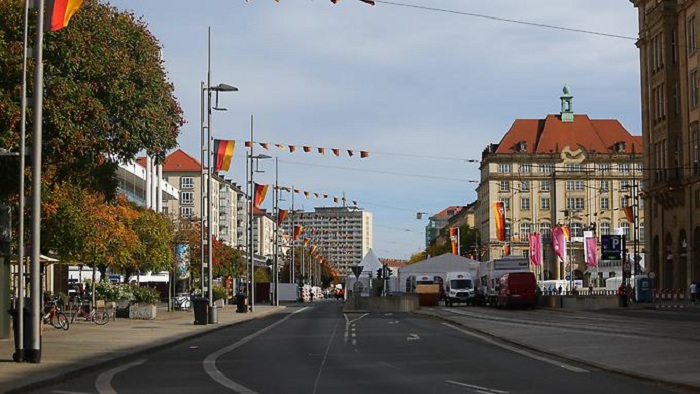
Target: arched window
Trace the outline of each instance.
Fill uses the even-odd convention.
[[[571,224],[570,233],[571,237],[583,237],[583,227],[581,223],[579,222],[575,222]]]
[[[628,221],[624,220],[625,221],[622,221],[620,226],[622,229],[624,235],[629,241],[630,237],[630,225]]]
[[[542,240],[551,240],[551,224],[547,222],[541,222],[540,225],[540,232],[542,236]]]
[[[522,222],[524,223],[520,223],[520,240],[523,241],[528,241],[531,230],[531,223],[529,222]]]
[[[601,222],[600,225],[600,235],[611,235],[610,224],[609,222]]]

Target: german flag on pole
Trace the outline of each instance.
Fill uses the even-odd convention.
[[[288,210],[280,209],[279,208],[278,215],[278,226],[281,226],[288,214]]]
[[[258,208],[261,205],[265,198],[269,185],[265,184],[260,184],[254,183],[254,207]]]
[[[224,171],[228,171],[230,167],[231,161],[235,147],[235,140],[224,140],[214,139],[214,147],[213,151],[215,163],[215,172]]]
[[[47,29],[51,31],[56,31],[68,26],[70,20],[73,16],[83,4],[83,0],[46,0],[46,6],[45,17],[47,25]]]
[[[303,226],[297,225],[294,226],[293,235],[293,240],[298,240],[302,232],[303,228]]]

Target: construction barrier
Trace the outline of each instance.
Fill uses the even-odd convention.
[[[654,289],[653,291],[654,301],[653,301],[655,309],[673,310],[684,309],[687,307],[688,301],[685,291],[678,289]]]

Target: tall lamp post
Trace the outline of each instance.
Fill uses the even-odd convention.
[[[259,159],[268,159],[272,157],[264,154],[254,155],[253,152],[253,126],[252,117],[251,117],[250,146],[250,151],[248,155],[249,162],[248,163],[249,170],[248,174],[248,180],[249,196],[250,200],[248,216],[248,226],[249,238],[248,236],[249,245],[248,254],[250,270],[250,311],[254,312],[255,294],[255,283],[254,276],[255,272],[254,257],[253,221],[254,217],[255,202],[254,181],[254,172],[262,172],[260,171],[254,170],[253,161],[257,164]]]

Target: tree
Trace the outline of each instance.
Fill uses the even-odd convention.
[[[162,162],[167,151],[176,146],[179,129],[184,123],[182,111],[173,94],[173,85],[168,82],[160,51],[160,45],[142,20],[96,0],[86,0],[67,28],[44,34],[44,46],[43,169],[43,184],[52,185],[65,181],[101,192],[110,200],[115,196],[116,184],[114,176],[118,163],[131,160],[142,150]],[[20,143],[24,8],[23,0],[0,1],[0,52],[3,60],[0,64],[0,132],[0,147],[19,152]],[[0,201],[18,192],[18,161],[7,161],[9,165],[0,165],[0,177],[6,181],[0,184]],[[30,61],[28,76],[28,96],[34,92],[33,65]],[[34,45],[34,23],[30,23],[30,47]],[[28,147],[31,143],[32,125],[28,125]],[[32,120],[30,108],[27,119]]]
[[[136,210],[137,216],[132,222],[132,226],[139,240],[134,256],[135,266],[138,270],[145,271],[159,272],[164,271],[172,271],[174,260],[174,254],[171,245],[174,235],[172,224],[169,218],[164,215],[148,209],[131,207]],[[132,267],[127,267],[126,277],[128,277]]]

